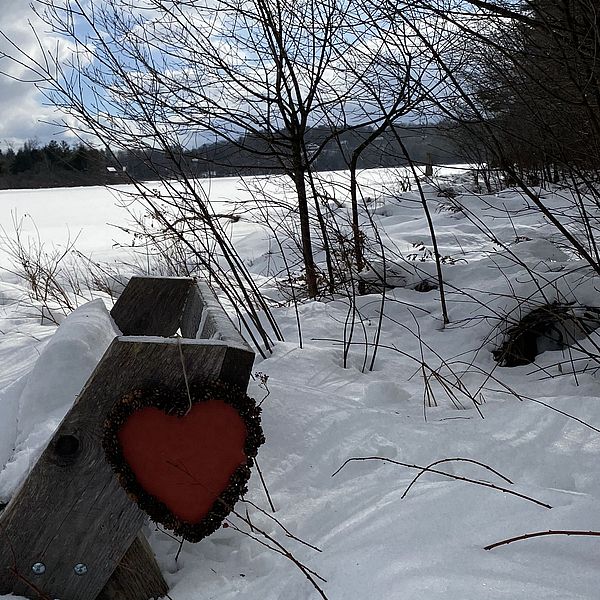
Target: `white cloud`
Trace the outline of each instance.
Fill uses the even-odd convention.
[[[58,128],[47,123],[57,120],[58,115],[55,108],[47,105],[40,93],[31,82],[18,81],[12,78],[23,80],[31,79],[26,68],[9,59],[7,55],[18,59],[20,51],[22,60],[26,55],[40,57],[40,48],[32,27],[43,44],[51,44],[55,38],[48,31],[48,27],[39,20],[29,7],[29,0],[13,0],[4,3],[0,12],[0,30],[11,42],[3,38],[0,39],[0,78],[0,147],[11,145],[18,147],[31,138],[44,143],[60,132]]]

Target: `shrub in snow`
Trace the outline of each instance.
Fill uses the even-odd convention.
[[[532,363],[538,354],[550,350],[562,350],[577,340],[581,340],[600,326],[600,309],[593,307],[566,305],[558,303],[554,303],[541,306],[528,313],[516,324],[508,329],[505,334],[505,338],[501,346],[493,352],[495,360],[503,366],[518,366]]]

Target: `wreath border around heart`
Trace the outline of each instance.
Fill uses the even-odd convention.
[[[217,381],[190,385],[189,391],[176,391],[160,386],[134,389],[127,393],[113,405],[103,425],[102,444],[108,462],[115,473],[119,482],[131,499],[156,522],[191,542],[197,542],[216,531],[233,508],[234,504],[247,492],[247,485],[258,449],[265,441],[260,418],[261,410],[252,399],[239,388]],[[247,433],[244,449],[247,460],[234,471],[227,486],[202,520],[196,523],[187,522],[177,518],[164,503],[145,490],[140,484],[131,468],[125,459],[118,438],[119,429],[131,415],[142,408],[156,407],[167,415],[183,417],[189,411],[190,403],[195,404],[209,400],[220,400],[236,409],[246,427]]]

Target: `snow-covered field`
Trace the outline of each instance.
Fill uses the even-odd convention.
[[[394,171],[376,170],[363,173],[363,183],[370,186],[370,208],[388,253],[388,269],[397,287],[388,291],[382,317],[380,293],[357,298],[362,324],[357,325],[345,369],[342,343],[348,312],[347,298],[306,302],[299,306],[304,344],[299,348],[294,307],[281,305],[273,312],[285,336],[268,359],[257,358],[254,369],[269,376],[265,386],[258,378],[250,384],[250,394],[263,403],[263,424],[267,441],[257,456],[281,524],[317,550],[290,538],[271,518],[247,505],[252,520],[327,581],[318,581],[329,600],[538,600],[597,599],[600,580],[597,564],[600,537],[547,536],[486,550],[487,544],[529,532],[555,530],[600,530],[600,476],[600,397],[594,357],[597,333],[570,350],[551,350],[538,355],[534,364],[500,368],[491,354],[502,342],[503,317],[517,319],[537,306],[554,302],[599,306],[596,277],[565,247],[551,225],[518,192],[508,189],[493,195],[475,194],[468,170],[439,170],[433,183],[424,183],[443,258],[450,325],[443,327],[437,290],[418,292],[414,286],[435,276],[429,233],[416,190],[399,192]],[[101,300],[81,307],[58,328],[40,319],[39,305],[28,298],[25,284],[14,275],[6,255],[0,255],[0,502],[7,502],[114,335]],[[229,526],[195,545],[186,543],[177,561],[178,543],[148,523],[147,533],[170,587],[171,599],[303,600],[320,596],[293,563]],[[47,244],[62,244],[78,235],[77,248],[98,260],[130,262],[129,236],[111,225],[125,224],[126,212],[116,204],[120,189],[83,188],[0,192],[0,225],[10,235],[14,216],[23,217],[22,235],[36,235]],[[249,217],[230,225],[232,238],[258,280],[266,282],[272,251],[266,230]],[[211,181],[210,198],[231,202],[248,196],[237,178]],[[419,469],[442,459],[438,471],[489,483],[521,495],[428,471],[405,493]],[[260,480],[253,474],[248,499],[270,511]],[[536,190],[557,213],[565,206],[565,193]],[[373,370],[369,370],[380,320],[381,335]],[[453,200],[438,195],[439,185],[460,194]],[[357,457],[383,457],[397,462],[368,460],[343,463]],[[268,183],[274,194],[281,181]]]

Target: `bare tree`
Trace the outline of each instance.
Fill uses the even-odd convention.
[[[68,116],[66,126],[79,129],[82,136],[93,135],[112,148],[139,149],[158,148],[171,157],[176,171],[194,172],[179,149],[201,141],[223,140],[269,161],[273,169],[290,177],[295,189],[300,228],[300,242],[304,263],[308,295],[313,298],[318,291],[311,230],[309,172],[320,151],[307,149],[307,132],[324,123],[345,128],[358,126],[344,119],[344,105],[350,100],[357,102],[353,84],[336,64],[349,46],[351,5],[333,0],[324,1],[308,0],[286,2],[267,0],[207,2],[203,0],[174,1],[152,0],[111,0],[100,2],[41,0],[34,3],[42,19],[73,46],[72,58],[65,63],[56,55],[45,54],[43,61],[21,56],[17,58],[32,68],[46,96]]]
[[[261,168],[284,174],[292,182],[299,225],[298,240],[304,266],[308,297],[315,297],[319,290],[319,274],[314,258],[316,233],[325,252],[330,292],[334,278],[329,241],[314,182],[314,169],[327,145],[349,131],[370,131],[348,159],[354,179],[352,184],[353,228],[357,271],[365,266],[358,221],[356,171],[362,152],[417,104],[422,96],[422,79],[426,62],[402,21],[386,17],[375,3],[366,6],[356,1],[282,0],[184,0],[115,0],[91,1],[35,0],[34,7],[44,22],[69,45],[70,58],[64,61],[65,51],[42,51],[43,59],[21,55],[16,47],[13,59],[29,67],[34,79],[50,101],[66,115],[63,124],[85,138],[99,139],[104,146],[138,154],[140,162],[153,163],[156,149],[169,158],[169,169],[158,174],[181,181],[190,198],[184,211],[180,202],[173,220],[180,223],[186,211],[194,222],[210,217],[210,208],[193,180],[203,156],[185,152],[186,148],[220,141],[260,160]],[[315,144],[311,133],[320,127],[326,131]]]

